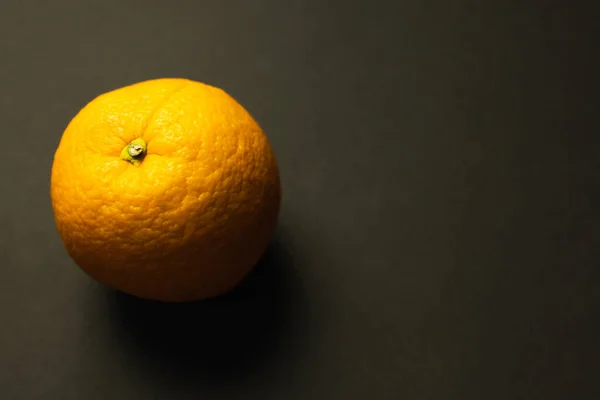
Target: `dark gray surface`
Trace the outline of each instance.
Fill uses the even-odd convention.
[[[598,378],[599,268],[598,223],[599,177],[597,57],[591,9],[559,2],[509,1],[430,1],[378,2],[336,1],[92,1],[10,2],[0,4],[0,175],[3,189],[0,198],[0,398],[5,399],[443,399],[600,399]],[[67,123],[84,104],[98,94],[133,82],[164,76],[193,78],[224,88],[253,113],[269,135],[281,167],[285,195],[279,231],[265,261],[241,289],[226,298],[204,304],[170,307],[142,303],[109,291],[90,281],[67,257],[54,226],[49,198],[49,176],[54,150]]]

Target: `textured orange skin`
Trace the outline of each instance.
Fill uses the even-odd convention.
[[[165,78],[142,82],[112,91],[95,98],[76,115],[64,132],[54,158],[51,179],[51,198],[57,227],[68,253],[81,269],[100,282],[138,297],[171,302],[192,301],[220,295],[230,290],[251,270],[265,250],[276,224],[280,205],[280,185],[277,164],[267,139],[260,127],[245,109],[221,89],[190,80]],[[120,153],[127,144],[140,136],[147,142],[147,155],[138,166],[120,158]]]

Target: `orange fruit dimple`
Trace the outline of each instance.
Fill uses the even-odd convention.
[[[138,297],[166,301],[191,301],[219,295],[233,288],[252,268],[265,250],[276,223],[280,205],[280,185],[277,164],[265,134],[249,113],[235,100],[222,90],[196,81],[166,78],[141,82],[100,95],[85,106],[67,126],[55,154],[51,179],[51,199],[58,231],[69,254],[81,269],[100,282]]]

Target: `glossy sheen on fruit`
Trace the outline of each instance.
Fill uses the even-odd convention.
[[[135,296],[164,301],[190,301],[219,295],[231,289],[251,270],[265,250],[276,224],[280,203],[280,186],[277,165],[267,138],[257,123],[243,107],[221,89],[187,79],[156,79],[135,84],[106,93],[89,102],[73,119],[64,132],[54,158],[51,179],[51,198],[57,227],[69,254],[80,267],[96,280]],[[137,163],[126,160],[121,153],[134,141],[147,145],[145,157]]]

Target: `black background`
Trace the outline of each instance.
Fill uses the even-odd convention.
[[[0,240],[0,399],[595,399],[600,398],[598,328],[600,317],[598,222],[599,145],[598,50],[591,32],[597,21],[590,7],[555,1],[277,1],[4,1],[0,4]],[[53,155],[65,126],[81,107],[98,94],[138,81],[161,77],[186,77],[222,87],[244,105],[265,129],[279,159],[285,197],[278,231],[264,260],[238,290],[224,298],[198,304],[171,306],[142,302],[108,290],[91,281],[68,258],[55,229],[49,197],[49,176]]]

